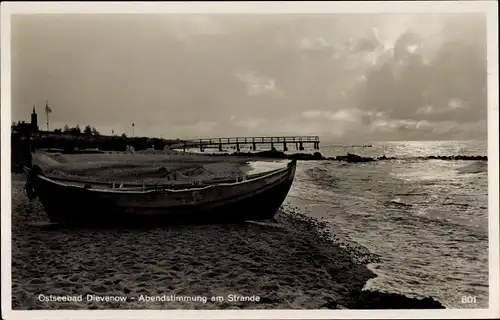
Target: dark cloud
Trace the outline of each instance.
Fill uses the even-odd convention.
[[[54,111],[51,115],[54,125],[73,124],[91,124],[106,131],[127,131],[133,121],[139,134],[177,137],[181,136],[315,133],[334,139],[356,138],[361,139],[441,139],[460,136],[482,137],[486,129],[469,124],[486,120],[486,36],[484,16],[472,14],[464,15],[397,16],[396,15],[338,15],[70,15],[48,15],[12,16],[12,119],[27,119],[34,102],[41,109],[48,98]],[[443,133],[435,128],[449,128]]]

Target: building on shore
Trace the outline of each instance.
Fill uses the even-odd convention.
[[[34,104],[33,109],[33,110],[31,114],[31,122],[19,121],[18,122],[13,124],[12,127],[12,133],[30,134],[37,133],[39,132],[38,119],[38,117],[36,112],[35,105]]]

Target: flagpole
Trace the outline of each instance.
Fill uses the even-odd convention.
[[[47,131],[49,131],[49,116],[48,107],[47,109],[48,105],[48,101],[46,99],[46,110],[47,126]]]

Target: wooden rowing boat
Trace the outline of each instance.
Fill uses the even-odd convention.
[[[230,222],[246,220],[259,220],[273,218],[286,197],[294,179],[296,168],[296,161],[292,160],[286,167],[237,179],[224,179],[201,181],[196,184],[190,183],[169,182],[168,184],[157,185],[123,184],[117,189],[115,183],[50,177],[44,174],[39,167],[25,168],[27,179],[26,187],[28,195],[31,199],[38,197],[49,218],[52,222],[75,224],[96,224],[149,223],[185,223]]]

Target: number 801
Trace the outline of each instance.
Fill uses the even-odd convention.
[[[476,297],[474,296],[462,296],[461,301],[461,303],[476,303]]]

